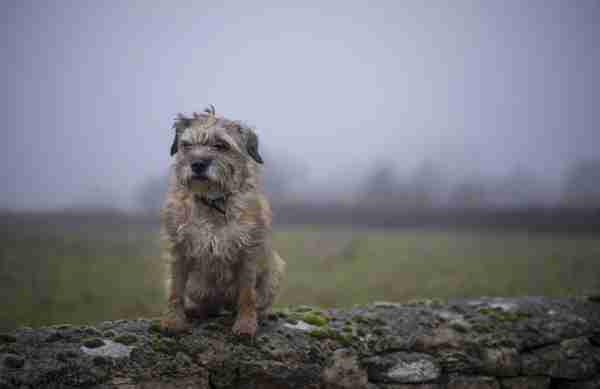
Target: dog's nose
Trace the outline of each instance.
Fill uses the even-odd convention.
[[[194,174],[199,175],[200,175],[204,174],[210,165],[212,161],[212,159],[202,159],[197,161],[196,161],[191,164],[191,168]]]

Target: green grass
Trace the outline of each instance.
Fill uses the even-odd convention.
[[[0,243],[0,330],[21,325],[36,326],[53,323],[85,323],[118,318],[126,318],[158,314],[163,301],[164,267],[159,263],[158,246],[152,234],[136,238],[116,238],[90,240],[77,231],[69,234],[50,234],[36,237],[13,235],[2,239]]]
[[[288,264],[286,286],[278,305],[298,304],[342,307],[378,300],[406,301],[417,298],[446,298],[476,296],[551,295],[577,295],[600,289],[600,242],[597,238],[517,233],[490,233],[402,230],[354,230],[342,228],[304,227],[300,228],[278,228],[275,234],[275,245]],[[161,261],[156,232],[135,227],[111,228],[105,230],[94,224],[94,230],[61,228],[49,230],[5,229],[0,239],[0,331],[22,325],[36,326],[63,322],[90,323],[102,320],[159,315],[164,305],[164,265]]]
[[[279,248],[289,263],[287,287],[282,300],[284,304],[313,304],[325,306],[347,306],[377,300],[407,301],[412,299],[429,297],[448,298],[485,296],[547,295],[551,296],[583,294],[600,288],[600,241],[592,237],[575,237],[540,235],[521,233],[489,233],[403,230],[397,231],[326,231],[316,228],[303,228],[278,232],[275,237]]]

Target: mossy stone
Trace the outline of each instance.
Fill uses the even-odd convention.
[[[84,329],[84,333],[87,335],[92,336],[97,336],[95,337],[102,336],[102,334],[99,330],[94,327],[85,327]]]
[[[97,348],[103,346],[105,344],[103,340],[99,338],[88,338],[83,341],[83,345],[88,348]]]
[[[177,341],[167,337],[159,338],[155,339],[152,343],[152,347],[155,351],[171,355],[176,355],[177,352],[180,351],[181,347]]]
[[[316,308],[309,306],[304,305],[300,305],[294,309],[295,311],[301,313],[310,312],[316,310]]]
[[[132,334],[124,334],[117,336],[114,340],[115,342],[120,343],[126,345],[130,345],[136,343],[138,340],[137,336]]]
[[[152,321],[149,327],[149,330],[150,332],[161,333],[162,329],[160,322],[161,321],[154,320],[156,321]]]
[[[478,311],[479,313],[495,319],[499,321],[516,321],[529,318],[530,316],[528,313],[519,311],[506,311],[501,308],[483,308]]]
[[[307,313],[303,315],[302,315],[301,319],[305,322],[312,325],[320,327],[324,326],[328,323],[329,319],[321,314],[314,312],[310,312],[312,313]]]

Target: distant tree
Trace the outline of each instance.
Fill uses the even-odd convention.
[[[382,163],[380,162],[372,168],[371,172],[366,177],[363,182],[359,191],[359,202],[366,206],[388,206],[393,203],[398,201],[400,189],[399,183],[391,163]]]
[[[522,166],[516,166],[510,173],[503,177],[494,180],[495,182],[490,185],[489,195],[490,201],[494,206],[500,207],[511,208],[515,207],[519,208],[545,205],[550,197],[550,193],[549,185],[546,183],[532,171]]]
[[[444,196],[443,190],[444,186],[441,170],[438,166],[431,162],[425,161],[417,167],[413,173],[407,177],[398,177],[392,163],[378,163],[367,176],[362,185],[359,198],[363,202],[371,204],[410,210],[430,208],[441,203]]]
[[[431,161],[425,160],[418,166],[413,173],[407,189],[409,190],[412,201],[412,206],[419,208],[430,208],[439,204],[443,201],[444,193],[444,186],[443,174],[440,167]]]
[[[564,184],[563,195],[564,202],[572,206],[587,207],[600,207],[600,160],[587,160],[585,161],[579,161],[573,164],[567,173]]]
[[[479,177],[472,177],[458,184],[452,189],[449,202],[451,206],[462,208],[483,208],[489,206],[489,189],[485,180]]]
[[[398,184],[394,170],[389,164],[382,164],[375,167],[371,173],[367,177],[364,183],[364,193],[367,195],[379,197],[393,196],[397,189]]]

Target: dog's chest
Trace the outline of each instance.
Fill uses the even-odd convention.
[[[243,250],[247,247],[250,240],[250,231],[242,226],[236,225],[217,225],[207,222],[200,222],[185,227],[185,240],[188,246],[189,259],[191,267],[200,271],[197,275],[201,276],[202,280],[198,280],[204,285],[215,290],[226,289],[235,284],[237,270],[239,261],[243,258]],[[231,293],[236,292],[232,289]]]
[[[206,220],[201,220],[185,227],[185,235],[184,239],[188,244],[190,256],[196,261],[221,263],[232,265],[236,263],[240,256],[240,252],[251,243],[251,232],[248,226],[240,225],[235,223],[221,224],[216,224]]]

